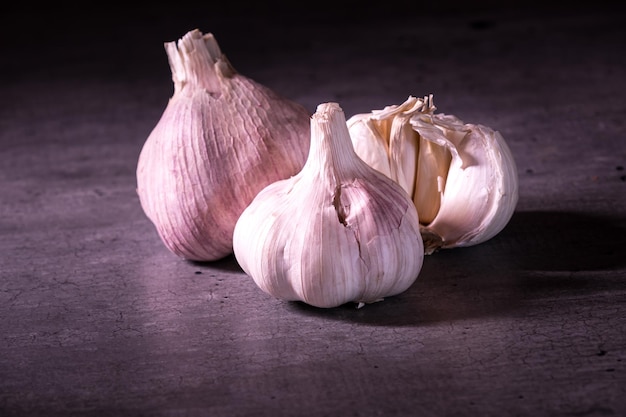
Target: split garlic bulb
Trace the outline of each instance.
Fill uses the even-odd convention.
[[[367,165],[355,154],[349,135],[344,113],[337,103],[324,103],[319,105],[311,120],[310,152],[305,165],[299,173],[291,178],[276,182],[264,188],[243,212],[235,226],[233,244],[235,257],[241,267],[263,291],[280,299],[303,302],[317,307],[328,308],[355,301],[360,306],[403,292],[416,280],[421,269],[424,255],[417,211],[407,193],[394,181]]]
[[[356,153],[370,165],[399,183],[413,199],[419,215],[427,255],[440,248],[450,248],[475,245],[492,238],[504,228],[512,216],[518,200],[518,180],[516,164],[508,146],[499,132],[481,124],[466,124],[455,116],[435,113],[432,95],[422,98],[409,97],[403,104],[388,106],[383,109],[352,116],[347,122]]]
[[[153,223],[167,248],[182,258],[199,261],[214,261],[232,253],[232,233],[239,215],[263,187],[277,180],[287,178],[297,173],[305,163],[309,148],[310,128],[310,113],[302,106],[279,96],[268,88],[236,72],[220,49],[213,35],[191,30],[177,42],[165,43],[174,86],[174,92],[157,124],[147,139],[140,153],[137,169],[137,190],[143,210]]]

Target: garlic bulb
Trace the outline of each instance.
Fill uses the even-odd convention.
[[[356,153],[367,163],[400,184],[413,199],[419,215],[425,247],[425,253],[429,254],[440,248],[450,248],[475,245],[493,237],[504,228],[512,216],[518,200],[518,180],[516,164],[509,148],[500,133],[480,124],[466,124],[455,116],[436,113],[432,95],[422,98],[409,97],[403,104],[388,106],[383,109],[352,116],[347,122]]]
[[[153,223],[166,247],[181,258],[199,261],[214,261],[232,253],[232,234],[236,221],[243,210],[263,187],[277,180],[290,177],[302,169],[308,153],[310,133],[310,113],[302,106],[286,99],[252,80],[237,73],[222,53],[213,35],[192,30],[178,41],[165,44],[175,90],[160,119],[147,139],[140,153],[137,168],[137,190],[143,210]]]
[[[363,162],[355,153],[349,136],[344,113],[337,103],[324,103],[319,105],[311,120],[311,139],[309,156],[303,169],[295,176],[272,184],[263,189],[241,215],[234,229],[233,247],[236,259],[242,268],[264,292],[284,300],[298,300],[317,307],[330,308],[354,301],[360,306],[403,292],[415,281],[421,269],[424,255],[417,211],[410,198],[399,185]]]

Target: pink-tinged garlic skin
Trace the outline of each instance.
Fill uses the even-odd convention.
[[[140,153],[137,168],[137,191],[143,211],[155,226],[162,241],[170,251],[184,259],[199,261],[214,261],[231,254],[233,230],[238,217],[260,190],[269,184],[296,174],[303,167],[308,154],[310,139],[310,114],[304,107],[280,96],[268,88],[236,72],[222,53],[213,36],[193,29],[177,42],[165,43],[174,84],[174,91],[160,119],[148,137]]]
[[[293,177],[273,183],[262,190],[240,216],[234,231],[234,254],[240,266],[264,292],[283,300],[300,301],[319,308],[333,308],[353,301],[360,306],[402,293],[416,281],[422,267],[424,252],[417,211],[411,199],[397,183],[369,166],[357,156],[353,149],[343,112],[337,103],[321,103],[311,120],[311,148],[307,162],[301,171]]]

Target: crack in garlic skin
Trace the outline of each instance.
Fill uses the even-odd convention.
[[[329,308],[349,302],[370,303],[405,291],[417,278],[423,262],[423,249],[416,209],[406,193],[393,181],[370,167],[359,159],[352,148],[343,113],[337,104],[326,106],[320,105],[311,120],[311,150],[304,168],[292,178],[277,182],[263,189],[241,215],[235,227],[233,245],[236,258],[242,268],[263,291],[280,299],[301,301],[318,307]]]
[[[335,187],[335,191],[333,195],[333,205],[337,214],[337,218],[342,225],[347,226],[346,218],[349,211],[350,206],[345,206],[341,204],[342,186],[340,185]]]

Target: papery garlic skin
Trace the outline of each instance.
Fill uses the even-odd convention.
[[[465,123],[455,116],[437,113],[431,96],[416,98],[410,96],[403,104],[386,107],[382,110],[352,116],[347,122],[355,150],[363,160],[373,167],[383,167],[381,171],[400,184],[412,196],[419,215],[425,247],[425,253],[429,254],[441,248],[450,248],[475,245],[492,238],[506,226],[513,214],[518,200],[518,180],[516,164],[510,149],[500,133],[484,125]],[[385,155],[380,149],[386,149]]]
[[[467,124],[453,115],[436,114],[418,116],[411,121],[413,128],[426,138],[435,141],[423,127],[429,124],[441,129],[447,140],[446,147],[457,151],[451,153],[452,157],[445,187],[441,193],[440,208],[435,218],[424,229],[443,238],[442,248],[470,246],[487,241],[502,231],[512,216],[518,201],[518,180],[516,164],[510,149],[499,132],[481,124]]]
[[[233,245],[235,257],[242,268],[263,291],[279,299],[304,302],[317,307],[331,308],[350,302],[368,304],[401,293],[410,287],[417,278],[421,269],[424,255],[417,212],[410,198],[398,184],[367,165],[354,152],[348,132],[344,113],[337,103],[322,103],[311,119],[311,146],[309,156],[303,169],[294,177],[273,183],[262,190],[240,216],[234,231]]]
[[[302,106],[278,95],[268,88],[236,72],[221,51],[213,35],[192,30],[176,42],[169,42],[165,44],[174,84],[174,92],[157,124],[147,139],[140,153],[137,168],[137,190],[143,210],[155,226],[163,242],[170,251],[185,259],[199,261],[214,261],[232,253],[232,235],[235,224],[240,214],[262,188],[277,180],[287,178],[297,173],[305,163],[308,152],[310,133],[310,113]]]

